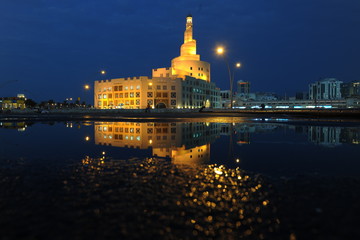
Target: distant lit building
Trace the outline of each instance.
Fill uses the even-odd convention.
[[[276,94],[271,92],[256,92],[256,100],[259,101],[270,101],[277,100],[278,98]]]
[[[192,16],[189,15],[186,19],[186,29],[184,35],[184,42],[180,49],[180,56],[171,60],[171,67],[152,69],[152,77],[144,76],[95,81],[94,92],[94,107],[102,109],[113,109],[117,108],[134,109],[143,109],[148,107],[157,108],[199,108],[203,106],[215,108],[220,107],[220,93],[215,84],[211,82],[210,69],[210,63],[200,60],[200,56],[196,51],[196,41],[193,37],[193,31]]]
[[[358,79],[357,81],[353,81],[348,83],[342,83],[341,86],[341,94],[343,98],[354,97],[360,97],[360,82]]]
[[[26,99],[24,94],[18,94],[17,97],[6,97],[0,98],[0,110],[4,110],[19,109],[23,109],[26,107],[25,104]]]
[[[309,85],[309,99],[312,100],[332,100],[341,99],[341,93],[340,89],[342,82],[343,81],[340,81],[335,78],[325,78],[318,81]]]
[[[244,96],[246,98],[250,93],[250,82],[246,82],[241,80],[237,82],[237,94],[241,96]]]

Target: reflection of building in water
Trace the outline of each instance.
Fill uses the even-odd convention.
[[[319,144],[327,146],[335,146],[343,144],[341,143],[354,144],[359,144],[360,142],[360,129],[358,128],[349,128],[351,127],[346,128],[342,127],[326,126],[309,126],[308,129],[308,135],[309,141]]]
[[[215,123],[146,123],[124,122],[108,122],[104,123],[95,123],[95,143],[101,145],[129,148],[146,149],[151,147],[153,156],[172,158],[175,163],[198,163],[207,161],[210,157],[210,143],[214,141],[220,133],[219,124]]]
[[[342,129],[340,137],[341,142],[345,143],[356,144],[360,144],[360,129],[358,128],[345,128],[343,129]]]
[[[24,122],[0,122],[0,128],[15,129],[17,129],[19,131],[25,131],[27,127],[27,124]]]
[[[333,146],[340,145],[340,138],[341,128],[339,127],[318,126],[310,126],[308,129],[308,136],[310,141],[319,144],[327,146]]]

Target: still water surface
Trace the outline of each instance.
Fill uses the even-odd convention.
[[[232,118],[222,119],[211,118],[198,120],[180,121],[165,121],[156,119],[152,121],[96,122],[0,122],[0,230],[4,239],[103,239],[107,238],[128,239],[357,239],[360,235],[356,219],[360,216],[359,166],[360,123],[356,122],[276,119]]]
[[[8,122],[0,123],[0,158],[31,160],[35,159],[61,163],[61,161],[80,161],[86,157],[98,157],[104,154],[108,157],[125,160],[125,159],[156,157],[168,159],[175,164],[186,164],[190,165],[213,164],[224,165],[230,168],[240,167],[242,169],[262,174],[280,176],[291,176],[295,174],[301,174],[314,173],[358,176],[360,145],[360,123],[354,123],[290,121],[286,119],[243,119],[239,122],[218,123],[216,118],[206,122],[37,122]]]

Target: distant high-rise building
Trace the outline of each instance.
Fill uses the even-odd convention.
[[[192,15],[186,17],[186,27],[184,35],[184,42],[181,46],[179,56],[171,60],[171,67],[152,69],[152,77],[145,76],[113,79],[96,81],[94,89],[94,104],[96,108],[104,109],[109,108],[143,109],[148,107],[157,108],[199,108],[203,106],[208,107],[220,107],[220,90],[215,84],[210,81],[210,63],[200,60],[200,56],[196,51],[196,41],[193,37],[193,28]]]
[[[309,85],[309,99],[312,100],[330,100],[341,99],[341,93],[340,88],[342,81],[337,80],[336,78],[324,78],[322,79]]]

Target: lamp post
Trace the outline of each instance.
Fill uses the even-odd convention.
[[[230,107],[232,110],[233,106],[233,85],[235,70],[236,68],[240,68],[241,67],[241,63],[238,62],[235,64],[233,69],[231,69],[229,62],[225,54],[225,50],[224,47],[218,47],[216,50],[217,54],[223,57],[227,65],[229,77],[230,89]]]

